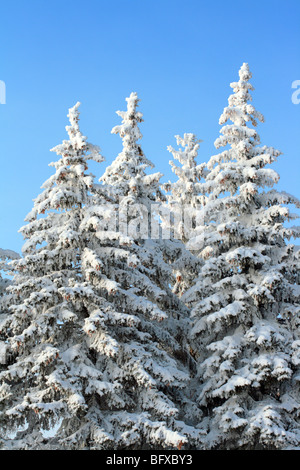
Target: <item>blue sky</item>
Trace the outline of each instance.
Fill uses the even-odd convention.
[[[194,132],[202,141],[198,162],[206,161],[215,153],[214,142],[219,134],[220,127],[218,121],[231,91],[229,83],[238,79],[238,71],[243,62],[248,62],[253,75],[253,105],[265,115],[266,122],[258,127],[262,143],[279,149],[284,153],[274,167],[281,176],[279,188],[300,197],[299,182],[300,169],[299,158],[300,105],[292,104],[292,82],[300,79],[300,4],[299,0],[206,1],[198,0],[49,0],[12,0],[2,3],[0,38],[1,49],[0,78],[6,85],[6,104],[0,105],[0,193],[1,199],[0,222],[0,247],[20,251],[24,241],[18,232],[33,204],[32,200],[41,192],[40,186],[54,171],[47,165],[57,157],[48,150],[66,138],[67,112],[77,101],[81,102],[81,129],[91,142],[100,146],[107,162],[92,169],[97,178],[122,149],[120,137],[111,134],[111,128],[121,122],[115,111],[126,108],[125,98],[135,90],[141,99],[140,108],[145,121],[141,126],[143,136],[142,145],[146,155],[164,175],[162,182],[173,178],[168,162],[171,156],[167,150],[168,145],[177,146],[173,135]]]

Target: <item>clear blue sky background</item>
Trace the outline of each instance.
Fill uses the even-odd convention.
[[[143,137],[142,146],[147,156],[164,175],[162,182],[173,177],[168,163],[171,156],[165,147],[176,144],[174,135],[193,131],[202,141],[198,162],[206,161],[215,153],[214,142],[219,134],[220,127],[218,121],[231,91],[229,83],[238,79],[238,71],[243,62],[248,62],[253,75],[253,104],[267,119],[259,128],[262,143],[279,149],[284,153],[274,167],[282,176],[278,187],[299,197],[300,106],[292,103],[292,82],[300,79],[300,0],[208,1],[194,0],[11,0],[1,4],[0,42],[1,46],[0,77],[6,84],[6,105],[0,105],[0,192],[1,199],[0,222],[0,247],[20,251],[24,241],[18,231],[33,204],[32,200],[41,192],[40,186],[54,171],[47,165],[57,157],[48,150],[66,138],[67,112],[77,101],[81,102],[81,129],[91,142],[100,146],[107,162],[92,169],[97,178],[122,149],[120,137],[111,134],[111,128],[121,122],[115,111],[126,109],[125,97],[135,90],[141,99],[140,110],[144,115],[145,122],[141,126]]]

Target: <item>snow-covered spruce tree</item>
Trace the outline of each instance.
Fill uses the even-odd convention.
[[[151,239],[151,224],[148,219],[152,203],[162,196],[159,187],[160,173],[146,174],[146,169],[154,165],[145,157],[138,140],[142,137],[138,126],[143,116],[137,111],[138,97],[133,92],[127,100],[127,111],[118,113],[122,118],[122,124],[111,131],[120,135],[123,140],[123,150],[106,170],[97,189],[101,203],[89,208],[80,226],[89,242],[82,259],[82,276],[90,285],[96,298],[90,303],[84,329],[89,339],[88,347],[94,351],[94,361],[107,382],[107,386],[101,385],[97,393],[91,394],[94,424],[83,419],[74,426],[72,433],[62,428],[59,439],[67,448],[76,448],[78,441],[85,442],[85,447],[96,449],[169,449],[194,446],[199,432],[190,423],[188,412],[184,418],[182,410],[189,408],[190,415],[196,414],[195,408],[188,398],[189,371],[186,365],[187,354],[184,348],[186,332],[187,314],[186,309],[168,287],[169,268],[162,256],[160,240]],[[66,294],[72,296],[66,287]]]
[[[82,394],[88,387],[92,390],[101,375],[90,359],[83,330],[85,311],[81,302],[77,308],[75,301],[70,305],[63,289],[67,286],[71,293],[86,298],[89,294],[88,286],[82,283],[80,269],[81,253],[85,243],[79,231],[82,215],[82,208],[90,202],[94,176],[86,173],[88,160],[92,159],[99,162],[103,160],[98,148],[88,143],[79,130],[79,102],[69,112],[70,125],[66,127],[69,138],[53,149],[61,158],[50,166],[55,166],[55,173],[42,185],[43,191],[34,201],[33,209],[26,218],[27,224],[20,229],[26,241],[23,247],[23,258],[13,262],[14,278],[10,290],[10,313],[1,318],[0,339],[8,345],[8,360],[5,370],[0,373],[0,445],[7,449],[14,448],[19,449],[44,448],[43,431],[60,422],[62,418],[71,420],[75,416],[80,420],[80,411],[84,407]]]
[[[300,205],[296,198],[286,193],[271,189],[279,179],[278,173],[268,167],[281,153],[273,148],[259,145],[259,137],[255,128],[258,120],[263,122],[263,116],[250,104],[252,86],[249,82],[251,75],[248,64],[244,63],[239,72],[239,81],[231,84],[234,92],[229,98],[228,104],[220,118],[221,136],[215,142],[216,148],[230,146],[208,161],[209,173],[201,191],[207,194],[206,205],[201,209],[204,222],[190,246],[201,251],[205,262],[195,286],[182,297],[192,308],[192,323],[191,340],[198,353],[198,370],[199,382],[196,399],[206,415],[200,426],[206,432],[205,449],[282,449],[299,448],[300,438],[299,348],[300,344],[299,323],[299,254],[288,240],[299,237],[299,227],[286,227],[285,222],[294,217],[289,208],[289,204]],[[229,119],[233,124],[226,124]]]
[[[196,161],[201,140],[198,140],[194,134],[190,133],[185,133],[183,138],[177,135],[175,136],[177,143],[181,148],[175,150],[172,146],[168,146],[169,151],[181,166],[177,166],[173,160],[169,162],[177,178],[175,182],[170,181],[162,186],[167,194],[166,198],[167,202],[163,216],[163,226],[169,228],[171,243],[169,243],[169,251],[174,273],[173,292],[180,296],[192,285],[202,263],[199,257],[186,248],[186,243],[193,235],[193,231],[197,223],[197,217],[199,207],[204,203],[206,197],[199,193],[197,186],[206,173],[205,163],[199,164]]]

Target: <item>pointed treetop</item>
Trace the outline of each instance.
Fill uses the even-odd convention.
[[[175,202],[175,200],[181,204],[190,204],[192,200],[198,193],[198,191],[196,183],[200,181],[205,172],[206,163],[197,165],[197,157],[201,139],[197,139],[196,135],[192,133],[185,133],[183,137],[177,135],[175,136],[177,144],[180,148],[176,150],[171,146],[166,147],[173,156],[174,160],[176,160],[182,165],[178,167],[173,160],[168,161],[173,171],[178,178],[177,181],[173,183],[169,182],[163,185],[164,190],[172,194],[168,196],[169,202]]]
[[[250,70],[249,65],[248,63],[244,62],[242,66],[240,67],[239,74],[240,80],[244,81],[248,81],[251,77],[252,79],[252,74]]]
[[[253,99],[248,91],[254,90],[253,86],[248,81],[252,76],[247,63],[244,63],[240,69],[239,74],[240,78],[238,82],[232,82],[230,85],[234,92],[228,99],[228,106],[224,108],[219,120],[219,124],[222,125],[231,120],[233,124],[224,125],[220,130],[221,137],[215,140],[215,148],[225,147],[228,143],[230,145],[241,154],[249,158],[249,154],[256,145],[260,143],[260,138],[256,130],[248,126],[249,121],[255,128],[257,125],[257,121],[264,122],[264,116],[255,109],[253,105],[249,103]]]
[[[138,124],[143,121],[141,113],[136,110],[139,100],[136,92],[132,92],[128,98],[126,98],[127,104],[127,111],[117,111],[117,113],[122,119],[122,124],[114,127],[110,133],[119,134],[122,140],[123,148],[111,165],[106,168],[105,172],[99,181],[107,185],[114,186],[118,199],[121,194],[124,202],[127,196],[134,197],[144,197],[144,203],[160,198],[164,198],[159,188],[159,181],[162,175],[161,173],[147,174],[145,170],[154,168],[154,164],[147,159],[138,140],[143,137],[139,129]]]
[[[69,108],[69,113],[67,116],[69,119],[71,124],[74,125],[78,122],[80,113],[78,109],[81,104],[79,101],[71,108]]]
[[[79,109],[80,104],[78,101],[69,111],[68,115],[70,123],[66,128],[70,139],[64,141],[50,150],[60,156],[59,160],[48,164],[56,169],[55,173],[46,180],[41,187],[44,191],[34,200],[34,207],[26,217],[25,222],[33,222],[39,214],[45,214],[46,211],[53,210],[55,211],[69,209],[76,207],[81,207],[82,204],[86,204],[94,190],[93,174],[87,174],[88,166],[87,161],[90,160],[100,163],[104,161],[104,157],[101,155],[99,147],[88,142],[86,137],[82,134],[79,128]],[[28,230],[26,226],[20,229],[23,233]]]
[[[127,104],[127,111],[119,111],[115,112],[122,118],[122,124],[114,127],[110,133],[119,134],[123,141],[123,146],[129,149],[133,149],[137,146],[136,142],[143,137],[138,127],[138,123],[143,122],[142,113],[138,112],[136,109],[138,105],[139,99],[136,92],[132,92],[129,97],[126,98]]]
[[[77,102],[73,107],[69,109],[69,112],[67,116],[69,119],[71,125],[65,127],[69,135],[71,142],[72,140],[74,141],[75,136],[79,134],[80,134],[79,126],[78,122],[80,113],[78,109],[81,103]],[[82,141],[86,141],[86,137],[82,136]]]
[[[231,82],[230,86],[234,91],[236,93],[243,91],[246,92],[244,96],[241,94],[244,99],[246,98],[246,101],[251,101],[252,99],[251,95],[246,91],[249,90],[254,91],[254,87],[248,81],[252,78],[252,74],[247,63],[243,63],[239,71],[239,78],[240,78],[238,82]]]
[[[138,106],[138,102],[140,101],[136,92],[131,92],[130,96],[126,98],[127,103],[127,107],[128,113],[132,114],[132,115],[136,114],[136,107]],[[137,113],[139,116],[139,122],[142,122],[142,113]]]
[[[256,119],[264,123],[264,118],[262,114],[255,110],[255,108],[248,102],[252,101],[252,97],[249,91],[253,91],[254,87],[249,82],[252,76],[252,74],[247,63],[243,63],[239,71],[239,76],[240,78],[238,82],[232,82],[230,85],[234,92],[233,94],[229,96],[228,101],[229,106],[225,108],[220,118],[219,123],[222,125],[230,118],[235,125],[246,126],[250,120],[253,126],[257,125]]]
[[[72,160],[77,159],[77,157],[82,158],[84,152],[89,152],[84,154],[84,160],[93,160],[99,163],[103,162],[104,158],[101,154],[100,148],[96,145],[91,144],[87,142],[87,137],[82,134],[79,127],[79,118],[80,114],[79,110],[80,102],[78,102],[71,108],[69,108],[69,112],[67,116],[69,118],[70,124],[65,127],[67,132],[69,136],[69,140],[63,140],[63,143],[51,149],[51,151],[55,152],[59,155],[66,157],[68,162]],[[81,150],[82,154],[78,155],[78,150]]]
[[[178,160],[182,164],[182,168],[181,173],[185,171],[196,167],[197,165],[196,159],[198,155],[199,146],[202,141],[201,139],[197,139],[196,135],[192,133],[185,133],[183,138],[178,135],[175,136],[177,145],[182,147],[182,149],[176,150],[171,146],[167,147],[168,151],[173,155],[174,159]],[[172,171],[177,175],[177,167],[171,159],[170,164],[172,167]]]

